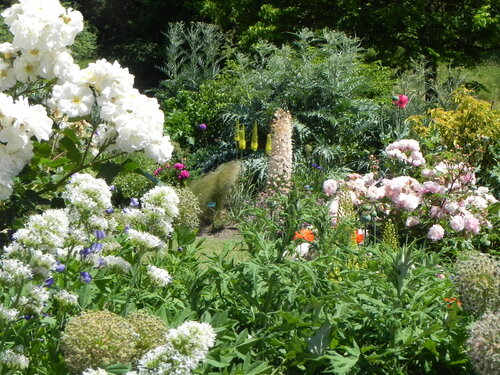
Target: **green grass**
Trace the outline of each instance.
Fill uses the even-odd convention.
[[[476,97],[490,102],[494,102],[494,109],[500,109],[500,60],[494,60],[492,59],[472,69],[467,70],[467,75],[471,80],[476,81],[483,85],[487,91],[481,90]]]
[[[237,238],[226,239],[207,237],[203,238],[199,236],[196,240],[195,245],[200,244],[201,248],[201,252],[206,256],[216,256],[228,251],[227,258],[236,262],[240,262],[244,261],[248,259],[248,252],[245,251],[245,245],[242,240]]]

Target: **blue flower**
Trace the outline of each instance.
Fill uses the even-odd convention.
[[[95,230],[94,232],[95,238],[99,240],[105,238],[106,236],[105,232],[101,230]]]
[[[104,211],[108,214],[112,214],[114,211],[114,209],[112,208],[108,208]]]
[[[96,253],[102,251],[103,245],[102,243],[93,243],[90,248],[90,249],[92,253]]]
[[[49,288],[53,285],[55,281],[54,282],[54,278],[49,278],[47,279],[46,279],[43,285],[44,287]]]
[[[130,202],[130,206],[133,207],[138,207],[139,205],[139,200],[136,198],[131,198]]]
[[[92,279],[92,277],[89,273],[84,271],[85,272],[80,272],[80,280],[85,283],[90,283]]]
[[[55,271],[61,273],[62,271],[63,273],[66,268],[67,267],[63,264],[59,262],[61,261],[57,261],[57,264],[55,268],[54,269]]]
[[[91,249],[87,247],[83,248],[83,249],[79,251],[79,253],[81,257],[86,257],[92,253]]]

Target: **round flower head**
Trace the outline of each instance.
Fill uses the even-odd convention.
[[[405,95],[403,94],[399,94],[399,95],[393,97],[393,99],[392,103],[399,107],[400,108],[405,108],[407,105],[409,101],[409,98]]]
[[[148,270],[148,274],[152,281],[156,284],[161,287],[165,287],[166,286],[172,282],[172,276],[167,272],[169,271],[154,266],[152,265],[148,265],[147,270]]]
[[[189,178],[190,176],[189,172],[186,170],[182,170],[179,174],[177,178],[180,180],[183,180]]]
[[[173,188],[166,186],[156,186],[145,194],[142,198],[143,207],[144,211],[153,210],[158,210],[167,218],[171,219],[177,216],[179,212],[178,206],[179,202],[179,198]]]
[[[138,311],[131,314],[127,319],[132,326],[134,330],[139,336],[137,344],[138,354],[142,356],[146,352],[165,343],[165,335],[168,329],[165,323],[157,317],[144,311]]]
[[[323,190],[326,195],[330,196],[334,195],[337,190],[338,186],[338,185],[336,181],[332,179],[327,179],[323,184]]]
[[[500,337],[499,333],[500,325],[500,314],[497,310],[496,312],[488,312],[482,316],[482,318],[474,323],[471,329],[469,340],[467,341],[468,349],[468,353],[475,370],[480,375],[495,375],[500,373]]]
[[[129,363],[137,356],[136,345],[138,336],[128,321],[124,318],[116,314],[106,311],[84,311],[81,315],[71,318],[67,324],[65,329],[61,337],[61,346],[66,365],[72,373],[78,374],[89,368],[105,368],[111,364],[120,363]]]
[[[445,233],[444,229],[441,225],[437,224],[434,224],[429,230],[427,236],[431,241],[435,242],[440,240],[444,237],[444,233]]]
[[[207,125],[205,124],[200,124],[199,127],[200,130],[205,131],[207,129]]]
[[[68,205],[81,214],[85,214],[94,213],[99,215],[112,205],[111,202],[111,193],[105,181],[101,179],[97,179],[87,174],[81,174],[77,173],[72,176],[70,182],[63,193],[63,197],[68,201]]]

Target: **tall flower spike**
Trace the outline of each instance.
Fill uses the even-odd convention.
[[[272,146],[271,157],[269,162],[268,171],[267,189],[274,192],[279,192],[285,194],[289,191],[289,186],[292,174],[293,156],[292,133],[293,129],[292,124],[292,118],[290,112],[279,109],[275,114],[275,118],[272,125]]]
[[[239,149],[244,150],[246,149],[246,137],[245,126],[244,124],[239,126]]]
[[[255,120],[253,127],[251,141],[251,147],[252,151],[257,151],[258,147],[258,125],[256,121]]]
[[[267,156],[271,156],[272,148],[272,135],[268,133],[266,143],[265,152]]]

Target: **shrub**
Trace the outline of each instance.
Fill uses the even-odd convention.
[[[492,256],[478,252],[467,252],[455,264],[456,272],[455,283],[460,294],[464,309],[478,317],[488,310],[497,311],[500,307],[500,262]]]

